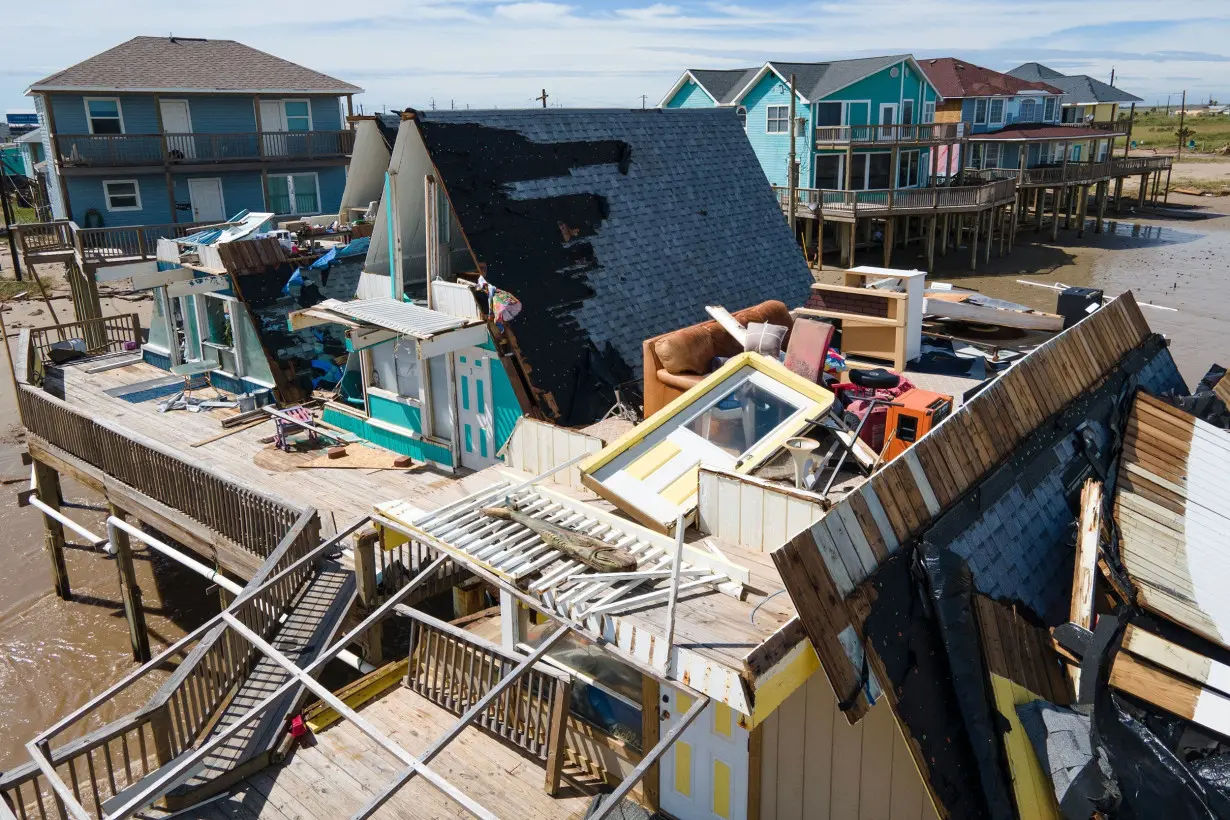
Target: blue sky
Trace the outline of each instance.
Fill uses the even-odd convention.
[[[646,2],[642,0],[514,0],[414,0],[410,2],[323,3],[256,7],[238,0],[214,0],[207,7],[150,0],[62,0],[53,15],[8,15],[0,70],[0,108],[30,108],[22,94],[29,83],[140,33],[235,39],[363,86],[368,92],[356,100],[368,111],[398,107],[518,107],[535,105],[534,98],[545,87],[552,105],[634,107],[656,103],[685,67],[729,68],[760,64],[769,59],[805,61],[909,52],[918,57],[957,56],[1001,71],[1034,59],[1066,73],[1086,73],[1107,81],[1114,67],[1117,85],[1154,103],[1187,88],[1189,99],[1230,101],[1230,1],[1164,2],[1152,0],[862,0],[855,2],[779,2],[772,0],[701,2]]]

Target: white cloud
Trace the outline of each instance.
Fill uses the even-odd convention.
[[[253,20],[248,0],[215,0],[206,19],[185,6],[145,0],[118,0],[105,4],[84,0],[61,0],[55,25],[19,17],[6,21],[6,43],[0,77],[0,108],[29,108],[21,95],[28,83],[141,33],[232,38],[368,88],[358,100],[367,110],[453,101],[459,107],[528,106],[545,86],[552,104],[575,106],[640,106],[642,93],[654,104],[685,68],[757,66],[767,59],[812,60],[906,52],[929,56],[957,56],[1002,70],[1031,59],[1106,79],[1114,66],[1119,85],[1151,101],[1187,86],[1190,96],[1230,96],[1230,63],[1176,55],[1159,62],[1160,49],[1230,56],[1230,12],[1224,3],[1160,3],[1155,0],[1089,0],[1076,4],[1054,0],[806,0],[802,3],[783,0],[603,0],[600,6],[578,0],[560,4],[543,0],[388,0],[366,4],[326,4],[314,7],[310,22]]]

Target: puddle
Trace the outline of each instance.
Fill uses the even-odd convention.
[[[1146,225],[1136,222],[1111,221],[1104,223],[1103,236],[1126,238],[1140,240],[1142,244],[1161,245],[1191,242],[1202,238],[1206,234],[1155,225]],[[1087,228],[1086,237],[1090,235],[1091,228]]]

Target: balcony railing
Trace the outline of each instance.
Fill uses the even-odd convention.
[[[1126,120],[1122,122],[1112,120],[1108,121],[1085,121],[1060,122],[1054,124],[1062,127],[1085,128],[1108,132],[1126,133],[1128,125]]]
[[[922,124],[862,125],[822,126],[815,128],[816,145],[829,146],[837,144],[918,144],[948,142],[959,138],[959,123],[928,123]]]
[[[77,253],[82,261],[99,264],[151,260],[156,257],[157,242],[161,238],[179,238],[196,232],[202,228],[217,223],[191,222],[99,228],[81,228],[71,221],[58,221],[47,223],[33,223],[16,226],[19,249],[29,258],[37,259],[41,256]]]
[[[824,217],[847,220],[851,217],[909,213],[975,211],[1013,201],[1017,184],[1014,176],[981,184],[883,190],[859,191],[801,188],[796,191],[797,213],[818,212]],[[785,210],[788,194],[786,187],[773,186],[779,202]]]
[[[1168,156],[1149,157],[1114,158],[1101,162],[1073,162],[1026,169],[1021,173],[1020,184],[1027,187],[1032,186],[1036,187],[1053,185],[1076,184],[1098,182],[1117,177],[1156,172],[1171,167],[1172,158]]]
[[[169,163],[174,164],[212,163],[238,161],[341,157],[349,155],[353,149],[354,132],[350,130],[330,131],[224,133],[87,135],[61,134],[55,136],[55,146],[61,163],[66,167],[115,166],[130,166]]]

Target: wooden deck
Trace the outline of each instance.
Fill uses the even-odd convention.
[[[224,818],[283,820],[334,820],[350,816],[393,777],[403,766],[349,722],[340,722],[315,735],[314,745],[298,747],[285,762],[250,777],[227,797],[176,816],[187,820],[220,820]],[[549,797],[543,789],[544,771],[538,762],[474,727],[468,727],[431,762],[431,768],[498,816],[567,820],[584,817],[590,797],[581,786],[566,781],[558,798]],[[362,708],[361,714],[413,755],[419,755],[437,737],[445,732],[457,718],[400,686]],[[469,816],[464,810],[420,777],[407,784],[374,816],[378,818],[412,818],[428,820]]]
[[[159,414],[157,398],[135,404],[106,394],[105,390],[170,376],[166,371],[144,363],[93,373],[87,372],[96,362],[87,360],[64,366],[64,400],[80,410],[156,440],[189,458],[217,469],[220,474],[320,511],[325,535],[361,515],[370,513],[374,503],[390,499],[414,497],[456,484],[482,486],[484,480],[468,481],[430,468],[415,468],[410,470],[305,468],[296,466],[323,454],[323,449],[308,453],[285,453],[258,440],[274,433],[274,423],[269,421],[198,446],[191,446],[224,432],[220,422],[230,410],[195,413],[179,410]],[[212,388],[196,392],[200,396],[212,396]]]

